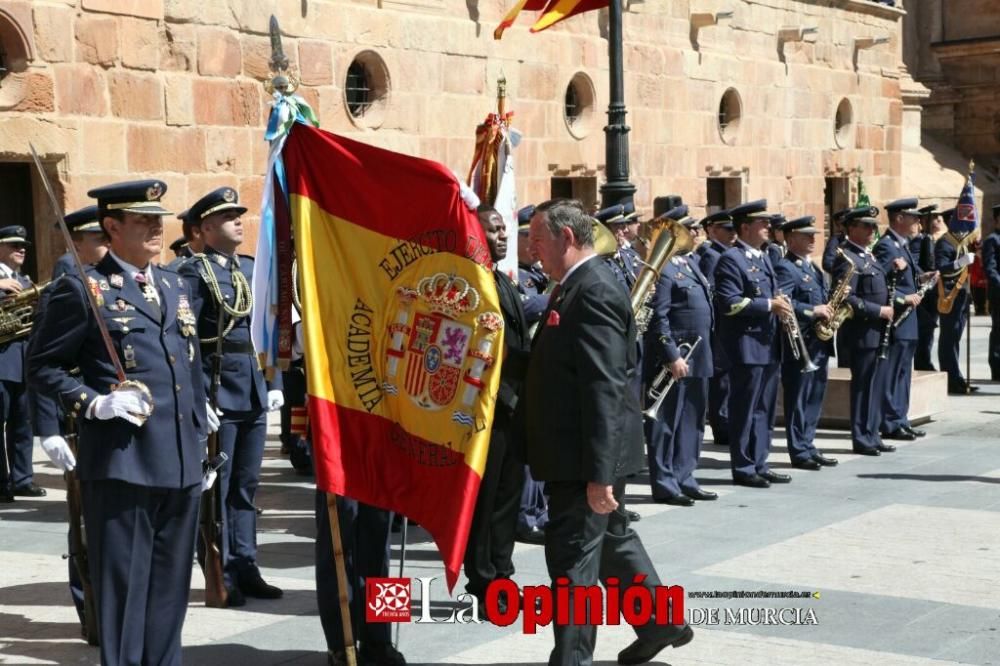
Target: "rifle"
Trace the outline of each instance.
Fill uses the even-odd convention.
[[[89,570],[88,552],[84,527],[82,519],[82,506],[80,484],[75,471],[68,471],[64,473],[67,490],[67,498],[70,550],[69,556],[80,580],[84,599],[83,623],[84,636],[89,645],[95,646],[99,645],[99,638],[95,597]],[[74,456],[78,457],[77,437],[75,421],[71,416],[65,416],[66,440]]]
[[[204,547],[203,571],[206,585],[205,598],[205,606],[224,609],[228,604],[228,594],[224,581],[221,547],[224,537],[222,525],[221,478],[218,478],[209,490],[203,494],[201,500],[200,529]],[[215,353],[212,359],[210,392],[208,409],[216,409],[218,392],[221,381],[223,327],[224,310],[218,307],[218,330]],[[218,431],[208,434],[207,451],[210,468],[221,466],[225,461],[225,454],[219,451]]]

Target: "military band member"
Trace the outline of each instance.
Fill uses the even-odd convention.
[[[852,449],[859,454],[875,456],[896,449],[891,445],[884,444],[878,436],[882,418],[882,399],[889,364],[877,358],[885,326],[891,325],[895,310],[888,304],[889,296],[885,273],[871,252],[867,249],[877,229],[878,221],[873,216],[878,210],[868,207],[858,207],[845,215],[846,237],[840,247],[845,251],[834,265],[835,284],[843,280],[849,269],[849,262],[854,265],[854,274],[850,282],[851,292],[846,299],[854,314],[841,325],[838,335],[850,357],[851,378],[850,387],[850,407],[852,431]]]
[[[713,440],[716,445],[729,447],[728,399],[729,391],[729,366],[719,340],[717,326],[712,331],[711,341],[713,364],[713,373],[709,383],[708,408],[708,421],[712,428]],[[705,227],[709,240],[708,247],[703,251],[699,260],[699,270],[708,281],[714,293],[715,281],[715,269],[721,256],[736,242],[736,232],[728,211],[722,210],[711,214],[701,220],[701,224]]]
[[[885,206],[889,219],[889,226],[872,250],[885,275],[895,274],[895,293],[893,305],[897,319],[907,307],[918,308],[922,297],[916,293],[921,283],[921,277],[916,258],[910,253],[909,242],[921,220],[916,198],[895,200]],[[918,319],[912,313],[892,329],[887,362],[888,366],[882,407],[883,415],[880,431],[882,438],[910,441],[926,433],[911,427],[908,417],[913,361],[918,339]]]
[[[618,246],[616,252],[605,259],[616,278],[630,294],[641,268],[637,253],[631,247],[627,231],[629,219],[626,214],[625,206],[621,204],[616,204],[600,210],[593,217],[606,226],[614,236]]]
[[[938,324],[937,299],[937,289],[931,289],[923,298],[920,305],[914,313],[917,319],[918,339],[914,357],[914,370],[935,371],[931,355],[934,338],[934,332]],[[921,272],[928,273],[935,271],[934,252],[933,222],[939,217],[936,204],[920,207],[921,223],[920,230],[910,241],[910,253],[914,258]]]
[[[772,266],[776,266],[784,257],[786,253],[786,245],[783,232],[783,226],[787,221],[786,217],[780,213],[773,213],[770,217],[770,239],[765,243],[765,248]]]
[[[22,338],[0,344],[0,454],[4,459],[0,465],[0,501],[11,502],[15,496],[38,497],[46,495],[46,490],[34,483],[32,457],[33,439],[30,415],[30,403],[25,378],[24,356],[27,345],[26,340]],[[7,296],[13,295],[32,285],[31,280],[20,272],[26,256],[26,249],[29,243],[25,226],[13,225],[0,228],[0,294]]]
[[[196,317],[206,385],[211,381],[212,358],[216,352],[220,327],[222,331],[221,383],[216,398],[216,409],[222,413],[219,434],[220,450],[228,454],[229,460],[221,469],[220,487],[224,532],[228,537],[223,544],[224,577],[228,592],[228,606],[243,606],[246,595],[267,600],[282,597],[282,590],[264,581],[258,568],[257,553],[255,498],[265,446],[267,413],[281,408],[280,373],[270,387],[261,370],[250,337],[250,325],[253,304],[250,288],[253,272],[253,258],[236,252],[243,239],[242,215],[247,209],[240,205],[237,192],[225,186],[206,195],[190,207],[189,216],[194,226],[200,226],[205,243],[204,253],[187,260],[179,269],[192,291],[192,308]]]
[[[779,318],[794,314],[789,301],[779,296],[774,270],[762,246],[767,241],[770,216],[764,212],[767,206],[765,199],[739,205],[730,210],[739,238],[734,246],[723,254],[716,268],[714,301],[719,339],[731,367],[730,374],[731,390],[728,403],[730,453],[734,484],[766,489],[773,483],[789,483],[792,477],[771,471],[767,462],[775,413],[781,351],[781,332]]]
[[[653,313],[645,336],[644,379],[647,407],[655,401],[647,394],[650,387],[663,391],[663,384],[652,386],[661,369],[669,368],[670,374],[676,381],[653,419],[646,419],[645,425],[650,481],[654,502],[691,507],[695,500],[715,500],[718,494],[700,488],[694,476],[703,439],[709,380],[713,373],[711,337],[714,321],[710,285],[698,268],[693,252],[671,258],[661,271],[650,306]],[[690,230],[700,224],[686,215],[688,206],[680,206],[664,215],[677,220]]]
[[[961,339],[966,327],[970,299],[969,274],[975,256],[966,246],[962,246],[960,253],[955,239],[949,231],[936,240],[934,254],[935,264],[940,273],[938,300],[940,329],[938,344],[938,358],[940,370],[948,374],[948,394],[963,395],[978,391],[979,387],[969,385],[962,371],[959,356],[959,350]],[[947,297],[953,297],[949,312],[939,312],[948,299],[941,296],[942,292]],[[942,212],[942,217],[946,220],[951,219],[954,209]]]
[[[989,338],[988,357],[991,373],[991,380],[1000,382],[1000,204],[992,206],[993,229],[983,242],[981,253],[988,284],[989,307],[992,325]]]
[[[89,552],[89,566],[97,604],[102,664],[178,664],[191,575],[191,558],[203,478],[204,441],[207,430],[218,423],[209,418],[188,286],[177,274],[150,262],[162,250],[162,216],[169,214],[158,203],[167,186],[159,180],[148,180],[106,186],[87,193],[98,200],[102,224],[110,239],[111,251],[95,266],[86,269],[87,283],[72,273],[57,282],[36,326],[27,360],[34,391],[57,398],[63,410],[79,422],[79,453],[76,470],[80,480]],[[116,352],[130,382],[137,380],[143,384],[120,383],[88,302],[87,289],[94,296]],[[69,371],[78,365],[82,374],[74,377]]]
[[[853,209],[847,208],[833,213],[831,217],[831,232],[824,250],[822,260],[822,267],[828,274],[832,274],[835,261],[837,257],[837,249],[844,241],[846,237],[844,225],[844,217]]]
[[[831,319],[833,312],[828,304],[829,296],[825,274],[813,263],[811,256],[815,250],[817,229],[814,216],[805,216],[788,221],[783,228],[783,234],[789,251],[775,267],[779,290],[791,299],[806,348],[812,361],[818,368],[812,372],[802,372],[802,360],[796,360],[786,347],[781,370],[785,419],[786,440],[792,465],[801,469],[818,470],[823,466],[835,466],[839,461],[824,455],[815,446],[814,441],[828,381],[828,360],[833,351],[832,342],[819,340],[813,328],[817,322]]]

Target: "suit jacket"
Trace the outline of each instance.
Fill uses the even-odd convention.
[[[883,271],[890,278],[895,275],[896,284],[895,295],[893,305],[897,315],[907,307],[903,297],[908,295],[915,294],[918,288],[918,279],[919,273],[916,258],[911,254],[908,240],[900,241],[892,231],[889,231],[877,242],[873,250],[875,257]],[[916,316],[908,316],[899,326],[893,329],[892,334],[894,339],[913,341],[918,339],[918,322]],[[907,264],[907,268],[902,271],[895,271],[893,264],[896,258],[902,258]]]
[[[190,301],[188,286],[177,274],[154,265],[150,270],[162,305],[145,300],[136,281],[108,254],[100,263],[87,269],[89,285],[70,273],[53,285],[47,305],[41,313],[29,346],[28,365],[32,390],[56,398],[65,412],[79,419],[79,450],[77,472],[82,481],[119,480],[142,486],[181,488],[201,482],[206,430],[205,394],[198,343],[193,331],[184,325]],[[128,378],[143,382],[153,395],[154,411],[141,428],[120,419],[96,420],[84,418],[92,401],[119,381],[88,303],[85,288],[99,297],[99,310]],[[69,371],[79,364],[81,376],[72,376]]]
[[[851,293],[846,299],[853,312],[852,317],[846,320],[838,332],[847,349],[876,349],[880,346],[885,321],[879,317],[880,308],[888,304],[888,288],[885,273],[872,254],[850,242],[845,241],[842,245],[846,257],[839,257],[834,267],[835,282],[839,283],[846,274],[850,262],[854,264],[855,271],[850,283]]]
[[[679,345],[684,343],[693,344],[698,337],[703,338],[694,349],[688,363],[689,377],[708,378],[714,375],[711,336],[714,325],[714,314],[709,283],[697,267],[694,255],[685,257],[674,257],[663,269],[650,305],[653,313],[645,335],[644,378],[650,382],[666,363],[671,363],[682,356]]]
[[[816,335],[814,329],[815,321],[813,308],[818,305],[827,303],[829,298],[826,275],[811,260],[805,261],[789,252],[775,267],[777,281],[780,291],[788,296],[792,302],[800,329],[811,357],[817,364],[821,364],[821,354],[828,356],[833,354],[832,341],[822,341]],[[784,362],[799,363],[788,353],[784,355]],[[783,343],[787,347],[787,336],[782,335]]]
[[[25,376],[24,358],[27,344],[24,338],[0,345],[0,380],[16,383],[25,383]],[[33,285],[30,279],[19,273],[13,273],[12,277],[24,288]],[[0,294],[9,295],[4,292],[0,292]]]
[[[727,250],[720,259],[715,272],[715,287],[714,300],[720,345],[730,363],[748,365],[769,365],[780,361],[779,319],[769,310],[769,300],[777,295],[777,284],[772,267],[766,253],[761,252],[760,256],[754,257],[750,247],[739,241],[735,246]]]
[[[981,252],[983,260],[984,271],[987,277],[989,291],[992,297],[1000,294],[1000,233],[996,230],[987,236],[983,243]]]
[[[566,280],[552,301],[546,315],[535,337],[528,367],[525,387],[527,442],[527,459],[535,480],[595,482],[609,485],[619,478],[640,470],[643,462],[642,418],[637,396],[629,387],[636,370],[636,329],[629,300],[611,271],[599,257],[594,257],[579,266]]]

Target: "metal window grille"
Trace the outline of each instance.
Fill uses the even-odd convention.
[[[565,114],[567,121],[571,125],[580,118],[581,110],[578,92],[576,86],[571,82],[567,87],[564,100]]]
[[[353,117],[362,117],[371,105],[371,89],[369,77],[364,65],[356,61],[350,65],[348,71],[345,92],[348,109]]]
[[[2,81],[8,73],[7,65],[6,60],[6,53],[3,47],[2,41],[0,41],[0,87],[2,87]]]

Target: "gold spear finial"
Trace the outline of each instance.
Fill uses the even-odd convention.
[[[975,162],[974,159],[970,159],[969,166],[969,173],[974,173],[975,166]]]
[[[299,85],[299,79],[289,71],[289,60],[283,50],[280,27],[276,18],[273,14],[269,23],[270,40],[272,53],[269,62],[269,66],[274,75],[271,79],[264,81],[264,87],[270,95],[276,92],[286,95],[292,94]]]
[[[506,77],[502,74],[497,80],[497,105],[498,113],[501,117],[505,112],[506,86]]]

